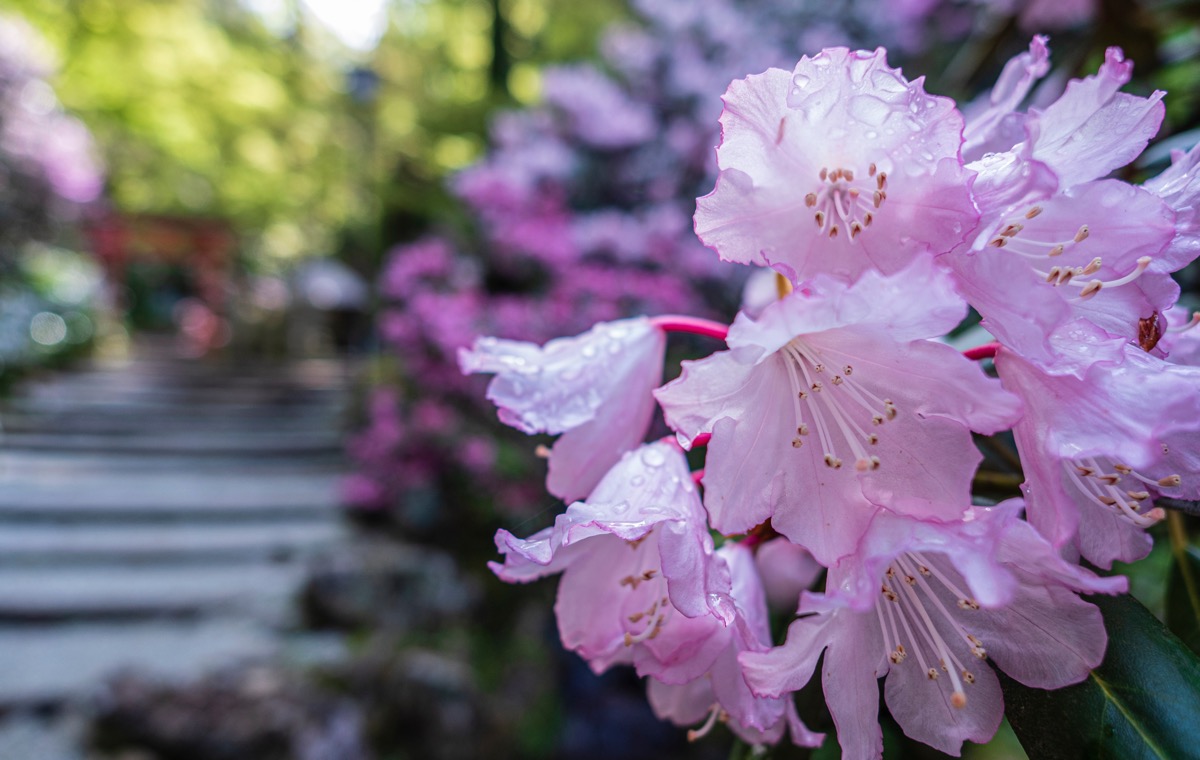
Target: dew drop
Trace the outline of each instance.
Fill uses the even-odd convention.
[[[582,356],[586,358],[594,358],[597,353],[596,349],[594,345],[588,344],[583,347],[581,351]]]
[[[645,482],[645,477],[639,474],[640,475],[634,475],[630,480],[630,486],[637,488],[641,487]]]
[[[802,74],[798,74],[793,77],[793,84],[798,88],[803,88],[810,84],[811,80],[810,78]]]
[[[650,467],[659,467],[665,463],[665,458],[661,451],[656,448],[648,448],[641,453],[641,458],[644,464]]]

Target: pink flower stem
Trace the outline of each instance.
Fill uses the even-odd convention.
[[[728,332],[728,326],[715,321],[700,318],[678,315],[662,315],[650,318],[651,324],[666,332],[678,332],[696,334],[725,340]]]
[[[989,358],[994,358],[1001,345],[996,342],[992,342],[969,349],[963,352],[963,356],[968,359],[976,361]]]

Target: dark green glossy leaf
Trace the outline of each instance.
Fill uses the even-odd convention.
[[[1173,564],[1168,578],[1166,604],[1166,621],[1169,628],[1194,652],[1200,654],[1200,548],[1193,546],[1187,546]]]
[[[1103,663],[1084,682],[1052,692],[1026,687],[1001,674],[1007,716],[1030,758],[1093,758],[1117,760],[1200,758],[1200,660],[1140,603],[1128,595],[1115,597],[1094,596],[1088,599],[1102,609],[1109,635],[1108,653]]]

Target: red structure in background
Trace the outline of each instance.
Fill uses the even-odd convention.
[[[130,304],[124,302],[129,265],[137,263],[174,267],[184,273],[193,292],[178,305],[174,318],[186,353],[198,356],[227,343],[229,338],[229,322],[224,317],[227,296],[232,287],[233,265],[238,241],[231,225],[225,219],[147,214],[128,214],[106,211],[88,218],[82,225],[92,250],[98,258],[117,301],[114,306],[126,313]]]
[[[198,297],[215,313],[222,313],[232,277],[232,265],[237,248],[237,238],[231,225],[225,219],[145,214],[127,214],[108,211],[85,220],[84,229],[92,250],[98,257],[114,292],[120,293],[125,280],[127,266],[132,262],[139,261],[178,266],[188,274]]]

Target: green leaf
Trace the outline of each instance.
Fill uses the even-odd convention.
[[[1177,635],[1193,652],[1200,654],[1200,548],[1190,545],[1182,549],[1181,554],[1172,565],[1167,584],[1166,622],[1171,631]]]
[[[1006,704],[1006,713],[1025,750],[1034,758],[1091,758],[1119,760],[1194,758],[1200,756],[1200,660],[1140,603],[1127,595],[1113,597],[1097,596],[1088,598],[1103,612],[1109,637],[1106,659],[1084,682],[1051,692],[1027,687],[1000,673]]]

